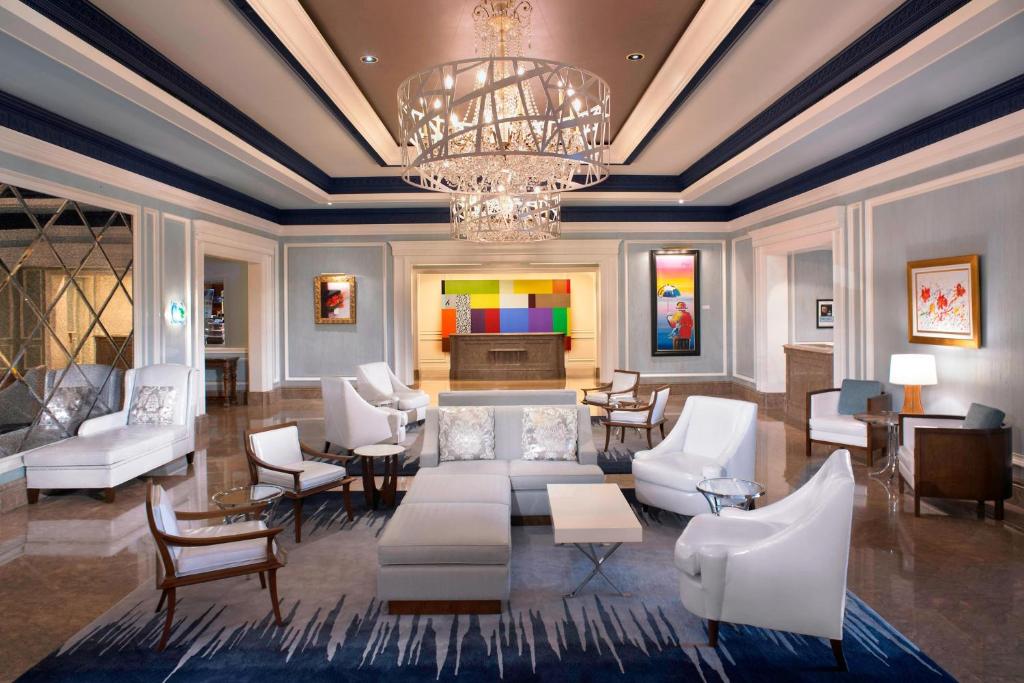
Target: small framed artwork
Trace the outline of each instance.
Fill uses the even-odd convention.
[[[819,329],[829,329],[834,328],[834,314],[833,309],[834,303],[833,299],[816,299],[816,327]]]
[[[314,316],[316,324],[356,324],[356,283],[355,276],[344,274],[322,274],[315,277],[314,282]]]
[[[650,252],[651,297],[652,356],[700,356],[700,254],[698,250],[657,250]]]
[[[908,338],[911,343],[948,345],[978,348],[981,343],[980,267],[978,254],[907,262],[908,318]]]

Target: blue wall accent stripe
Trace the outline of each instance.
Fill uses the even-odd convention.
[[[893,159],[999,118],[1024,109],[1024,74],[1016,77],[869,143],[742,200],[732,206],[732,217],[741,216]]]
[[[119,23],[86,0],[21,0],[25,4],[152,83],[315,185],[326,191],[330,179],[327,174],[245,114],[168,59]]]
[[[246,0],[230,0],[231,3],[242,16],[262,37],[268,44],[303,82],[339,123],[360,145],[379,166],[387,166],[386,162],[338,107],[330,97],[280,40],[274,32],[262,19]],[[330,180],[337,181],[338,177]]]
[[[680,174],[678,189],[683,190],[844,85],[966,4],[970,0],[907,0],[877,24],[710,151]]]
[[[625,165],[633,163],[675,114],[682,105],[693,93],[767,7],[773,0],[754,0],[727,35],[697,71],[624,161]],[[682,189],[677,185],[676,190]]]
[[[0,126],[5,127],[120,168],[178,188],[267,220],[276,221],[278,213],[277,208],[122,142],[74,122],[0,90]]]

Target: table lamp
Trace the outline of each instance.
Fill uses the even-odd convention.
[[[904,400],[901,412],[908,414],[923,414],[924,410],[921,401],[921,385],[937,385],[937,378],[935,360],[934,356],[929,354],[892,354],[890,364],[889,383],[904,386]]]

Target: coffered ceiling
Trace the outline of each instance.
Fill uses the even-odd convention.
[[[117,154],[178,183],[269,216],[278,210],[442,206],[445,197],[410,189],[398,182],[400,154],[396,133],[396,88],[407,75],[437,63],[474,54],[470,0],[0,0],[0,118],[34,135],[43,119],[60,145],[73,125],[86,127],[101,158],[118,140]],[[534,55],[582,65],[606,78],[612,88],[612,177],[593,191],[567,194],[567,205],[676,206],[680,196],[692,207],[749,207],[753,198],[778,195],[794,179],[855,167],[859,159],[885,159],[887,136],[897,136],[901,145],[926,144],[931,132],[917,130],[934,116],[943,136],[1018,108],[1016,80],[1024,73],[1024,0],[533,0]],[[975,120],[955,109],[1003,97]],[[625,61],[629,52],[645,53],[643,62]],[[359,62],[364,53],[380,58],[376,65]]]

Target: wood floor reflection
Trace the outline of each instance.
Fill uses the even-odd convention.
[[[869,478],[865,467],[855,458],[857,485],[849,576],[850,588],[960,680],[1019,681],[1024,662],[1024,521],[1020,509],[1008,506],[1006,522],[986,521],[975,520],[973,503],[925,504],[922,517],[915,519],[905,497],[894,514],[889,511],[890,492],[879,482]],[[144,479],[119,487],[116,503],[109,505],[80,492],[44,496],[37,506],[23,507],[0,516],[0,680],[12,680],[141,584],[155,579],[156,563],[144,516]],[[299,422],[302,439],[314,444],[323,441],[322,403],[313,399],[289,399],[271,407],[210,407],[207,450],[198,452],[194,467],[162,472],[155,478],[169,490],[178,509],[206,509],[211,493],[248,482],[240,435],[245,428],[292,420]],[[757,478],[767,485],[766,503],[782,498],[809,478],[829,453],[824,447],[805,458],[803,433],[770,414],[760,415]],[[672,397],[669,413],[672,422],[681,408],[683,397]],[[423,383],[432,394],[448,388],[447,382]],[[608,479],[629,488],[632,477],[619,474]],[[626,443],[640,449],[643,437],[630,433]],[[591,386],[592,381],[569,381],[569,387]]]

